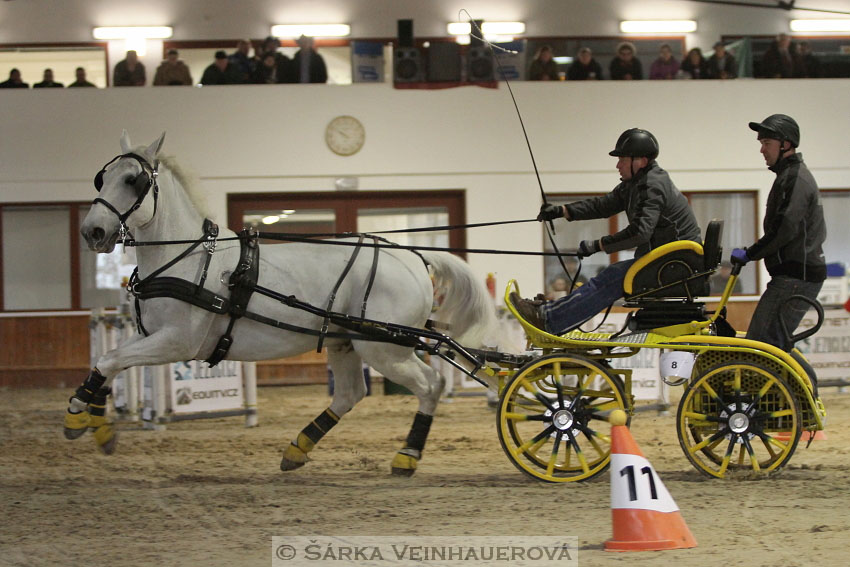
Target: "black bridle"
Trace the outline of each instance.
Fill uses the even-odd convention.
[[[156,214],[159,188],[157,182],[159,161],[152,165],[140,155],[131,152],[119,155],[107,162],[94,178],[94,185],[97,191],[101,191],[103,184],[103,177],[108,167],[114,162],[122,158],[132,158],[139,162],[143,170],[137,175],[128,175],[125,180],[126,184],[134,189],[137,194],[137,198],[134,204],[122,214],[109,202],[99,197],[93,200],[92,205],[100,203],[117,216],[120,223],[119,238],[123,240],[128,233],[126,222],[130,215],[139,208],[152,188],[154,197],[154,211],[152,217]]]

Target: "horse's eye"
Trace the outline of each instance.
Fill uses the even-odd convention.
[[[125,177],[124,183],[132,187],[135,184],[136,176],[129,174]]]

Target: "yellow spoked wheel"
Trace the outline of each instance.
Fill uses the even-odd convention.
[[[619,378],[611,374],[598,362],[580,357],[555,354],[542,357],[520,368],[503,390],[497,415],[499,439],[504,450],[511,462],[525,474],[546,482],[566,482],[587,480],[605,470],[610,462],[610,430],[607,422],[609,413],[615,409],[626,409],[625,394]]]
[[[788,461],[795,451],[802,429],[800,408],[795,396],[783,379],[770,371],[753,363],[731,362],[721,364],[707,370],[687,387],[680,402],[677,420],[677,431],[680,444],[687,458],[700,471],[710,476],[721,478],[734,474],[746,475],[778,470]]]

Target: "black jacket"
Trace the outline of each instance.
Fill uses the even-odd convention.
[[[796,153],[781,160],[769,169],[778,174],[769,193],[763,226],[765,234],[754,244],[747,248],[747,254],[751,260],[764,259],[767,270],[772,276],[785,275],[811,282],[822,282],[826,277],[826,264],[822,246],[826,236],[826,227],[816,182],[803,161],[802,154]]]
[[[605,252],[610,253],[637,247],[635,257],[640,257],[656,247],[678,240],[690,240],[702,243],[700,228],[685,196],[675,187],[667,173],[653,160],[647,167],[630,180],[622,182],[606,195],[576,202],[566,205],[570,220],[584,220],[610,217],[624,211],[629,221],[629,226],[615,234],[602,237],[601,242]]]

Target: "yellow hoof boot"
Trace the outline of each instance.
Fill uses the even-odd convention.
[[[117,433],[112,422],[107,421],[105,417],[99,416],[92,416],[90,427],[94,428],[94,438],[98,447],[104,454],[109,455],[114,453],[117,443]]]
[[[90,426],[91,416],[86,410],[78,413],[72,413],[67,410],[64,419],[64,436],[68,439],[76,439],[82,436]]]
[[[421,454],[420,452],[412,449],[403,449],[396,454],[391,464],[391,471],[393,475],[398,476],[410,477],[414,474]]]
[[[292,444],[290,444],[284,451],[283,457],[280,466],[281,471],[290,471],[302,467],[309,460],[307,454],[298,447]]]

